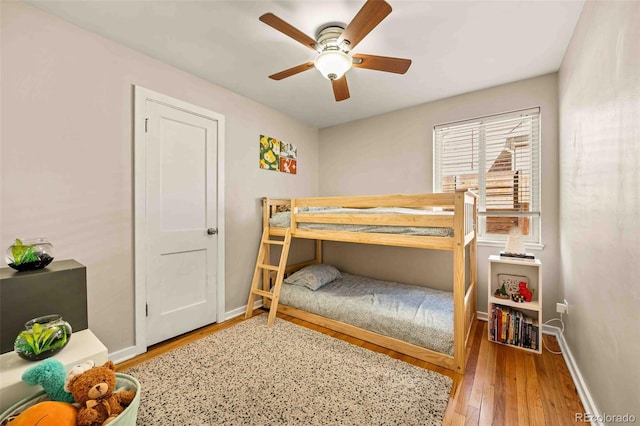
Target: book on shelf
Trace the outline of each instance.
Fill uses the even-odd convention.
[[[507,310],[502,312],[502,314],[501,337],[500,335],[501,342],[505,343],[507,338],[508,326],[508,320],[507,322],[508,317],[508,313],[509,311]]]
[[[534,262],[535,260],[535,255],[531,253],[509,253],[504,251],[500,251],[500,255],[499,253],[500,258],[505,259],[521,260]]]
[[[538,321],[525,315],[521,311],[505,306],[493,304],[491,312],[490,323],[490,332],[491,340],[495,342],[512,345],[534,350],[538,350],[539,332]]]

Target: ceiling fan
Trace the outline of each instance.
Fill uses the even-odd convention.
[[[318,53],[314,61],[307,62],[269,76],[272,80],[280,80],[311,69],[315,68],[326,78],[331,80],[335,101],[342,101],[350,97],[347,81],[345,73],[352,67],[363,68],[401,74],[405,74],[411,64],[411,60],[407,59],[360,54],[352,54],[351,50],[392,11],[391,6],[383,0],[367,0],[363,6],[349,24],[345,27],[339,24],[333,23],[321,26],[316,35],[316,39],[311,38],[296,28],[271,13],[266,13],[259,18],[261,21]]]

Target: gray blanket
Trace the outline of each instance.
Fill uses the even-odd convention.
[[[314,291],[298,285],[283,284],[280,297],[280,303],[353,325],[358,327],[420,346],[442,353],[453,355],[453,296],[451,292],[436,290],[425,287],[402,284],[342,273],[342,278],[333,281]]]
[[[356,232],[397,234],[411,235],[453,237],[453,228],[431,227],[418,227],[367,225],[308,223],[299,223],[298,227],[302,229],[319,230],[330,230]],[[312,208],[308,210],[299,212],[300,214],[309,213],[330,213],[353,214],[401,214],[424,215],[431,215],[435,213],[427,210],[420,210],[404,208],[384,208],[380,207],[367,209],[337,208],[325,208]],[[290,227],[290,212],[278,212],[273,215],[270,220],[270,226],[275,227]],[[447,213],[439,212],[436,214],[453,214]]]

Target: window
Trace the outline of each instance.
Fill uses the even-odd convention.
[[[525,243],[540,243],[540,108],[526,110],[434,126],[434,192],[449,192],[459,189],[470,189],[478,194],[479,236],[480,240],[505,240],[511,228],[517,225],[521,228]]]

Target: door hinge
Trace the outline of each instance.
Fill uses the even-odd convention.
[[[149,132],[148,131],[148,122],[149,118],[145,118],[145,133]]]
[[[145,314],[147,318],[149,316],[148,309],[148,304],[145,304]]]

